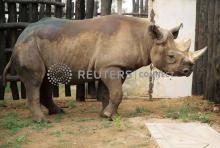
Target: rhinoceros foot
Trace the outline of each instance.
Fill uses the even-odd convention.
[[[48,114],[50,115],[57,114],[61,114],[65,113],[64,110],[56,106],[57,107],[52,107],[54,108],[50,109]]]
[[[33,121],[39,123],[45,122],[50,123],[52,121],[49,121],[49,120],[45,118],[45,116],[40,115],[37,115],[33,116]]]
[[[117,113],[118,115],[117,110],[114,106],[110,105],[108,105],[101,114],[102,117],[108,118],[110,118],[108,119],[112,121],[115,115],[116,117]]]

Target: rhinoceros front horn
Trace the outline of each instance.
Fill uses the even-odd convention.
[[[194,61],[198,60],[199,58],[200,57],[204,54],[207,49],[207,47],[204,47],[204,48],[197,51],[193,52],[192,57]]]

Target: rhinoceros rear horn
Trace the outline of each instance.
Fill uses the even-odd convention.
[[[175,40],[178,36],[180,28],[184,26],[183,25],[182,22],[179,26],[175,27],[170,30],[173,35],[173,36]]]
[[[160,30],[158,26],[154,25],[150,25],[149,27],[149,31],[152,33],[153,37],[153,38],[157,39],[157,43],[159,44],[165,42],[167,39],[167,34],[165,34]]]
[[[204,54],[207,49],[207,47],[203,47],[205,48],[198,50],[194,52],[193,51],[192,57],[194,61],[198,60],[199,58],[200,57]]]

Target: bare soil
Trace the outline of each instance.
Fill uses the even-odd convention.
[[[99,112],[101,109],[101,103],[94,100],[88,100],[85,102],[71,102],[72,98],[57,98],[55,99],[58,105],[64,109],[65,114],[59,115],[47,115],[47,117],[51,122],[51,127],[40,129],[42,130],[34,130],[29,127],[25,127],[12,134],[9,130],[0,126],[0,147],[7,147],[7,143],[10,141],[15,141],[15,145],[12,147],[37,148],[51,148],[49,147],[57,148],[61,147],[88,148],[106,148],[110,147],[123,148],[127,147],[130,148],[154,148],[158,146],[151,137],[144,124],[146,122],[155,119],[166,119],[166,111],[170,108],[174,108],[189,104],[195,104],[200,108],[200,112],[206,112],[210,114],[209,123],[214,129],[220,132],[220,123],[219,112],[213,112],[214,104],[202,99],[201,97],[184,97],[186,98],[168,99],[155,99],[151,101],[144,99],[124,99],[119,108],[119,112],[122,120],[116,121],[109,121],[99,116]],[[25,100],[21,100],[17,101],[6,101],[6,103],[0,107],[0,120],[9,112],[16,112],[22,118],[28,118],[30,115],[28,110],[25,105]],[[176,122],[184,122],[179,119],[172,121]],[[46,109],[42,107],[46,115],[47,113]],[[22,141],[22,135],[25,135],[25,139]],[[19,141],[19,136],[21,137]]]

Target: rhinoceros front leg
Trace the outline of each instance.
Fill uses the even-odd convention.
[[[64,111],[56,105],[54,101],[53,102],[52,91],[53,91],[52,84],[50,84],[46,76],[45,76],[42,84],[40,90],[40,103],[45,106],[48,110],[49,115],[53,114],[64,113]]]
[[[117,111],[118,107],[122,100],[122,80],[119,74],[120,74],[121,70],[120,68],[117,68],[113,67],[115,68],[110,68],[106,69],[100,73],[108,73],[106,74],[108,75],[104,74],[105,75],[101,76],[101,78],[103,82],[106,86],[108,88],[109,94],[109,102],[107,106],[105,108],[103,112],[103,114],[107,117],[111,119],[117,114]]]
[[[101,100],[102,102],[102,109],[100,113],[101,118],[102,117],[106,117],[103,112],[106,107],[109,103],[109,94],[108,89],[102,81],[101,80],[98,84],[98,88],[97,95],[98,100]]]

